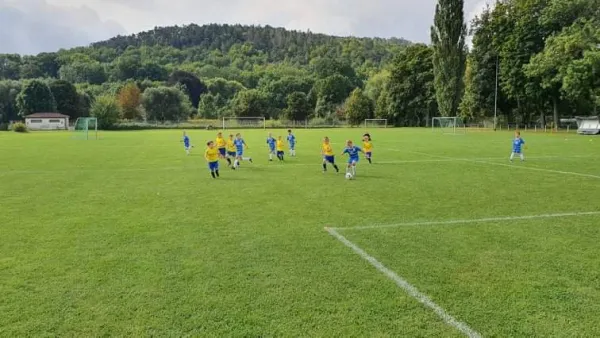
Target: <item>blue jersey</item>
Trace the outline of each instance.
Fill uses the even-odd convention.
[[[183,137],[184,146],[187,147],[191,146],[190,145],[190,140],[188,136],[187,135]]]
[[[243,151],[244,145],[245,145],[245,141],[244,140],[240,138],[241,139],[235,139],[233,142],[235,146],[237,151]]]
[[[271,137],[267,138],[267,143],[271,151],[275,150],[275,146],[276,142],[275,138]]]
[[[515,138],[513,141],[513,152],[516,153],[521,153],[521,149],[523,144],[525,144],[525,141],[521,138]]]
[[[356,146],[351,146],[353,147],[349,147],[345,148],[343,153],[349,155],[350,159],[354,160],[354,159],[358,160],[359,156],[359,152],[363,151],[360,148]]]
[[[296,139],[294,135],[293,134],[289,134],[287,137],[287,139],[288,143],[292,146],[295,145],[296,141]]]

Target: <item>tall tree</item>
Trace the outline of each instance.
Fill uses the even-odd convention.
[[[465,46],[466,26],[464,22],[464,0],[438,0],[434,18],[434,24],[431,28],[431,38],[434,52],[433,56],[436,96],[438,105],[440,112],[443,116],[456,116],[463,88],[463,78],[465,69],[466,53]]]
[[[350,95],[346,101],[345,107],[346,117],[351,126],[355,126],[359,125],[366,119],[372,117],[372,113],[373,107],[372,101],[366,96],[360,88],[356,88]]]
[[[74,120],[81,115],[80,102],[80,98],[74,85],[67,81],[61,80],[57,80],[50,83],[50,89],[56,101],[56,107],[57,111],[63,114],[68,115]]]
[[[17,107],[18,107],[20,116],[24,116],[30,114],[40,112],[56,112],[56,101],[50,89],[47,84],[39,80],[33,80],[24,87],[17,97]]]
[[[302,92],[294,92],[289,94],[287,98],[287,106],[285,110],[285,117],[290,120],[295,121],[300,121],[306,119],[310,113],[311,108],[306,94]]]
[[[147,115],[146,118],[150,120],[169,121],[185,119],[189,118],[191,111],[190,103],[188,98],[178,87],[159,87],[147,89],[142,96],[142,105]]]
[[[129,82],[122,88],[120,90],[117,96],[117,100],[120,106],[121,110],[122,118],[125,119],[132,120],[138,118],[140,115],[139,107],[141,103],[141,92],[137,85],[133,82]]]

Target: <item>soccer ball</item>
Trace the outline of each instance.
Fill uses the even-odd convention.
[[[353,178],[353,175],[350,173],[346,173],[345,178],[349,180]]]

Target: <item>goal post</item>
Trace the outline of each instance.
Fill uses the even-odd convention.
[[[365,119],[364,122],[365,129],[370,128],[368,127],[374,128],[372,127],[387,128],[387,119]]]
[[[97,118],[93,117],[81,117],[76,119],[73,129],[74,134],[73,136],[74,138],[87,140],[92,139],[98,139],[98,122]]]
[[[222,130],[229,129],[246,129],[253,128],[266,129],[266,119],[263,117],[223,117],[222,122]]]
[[[440,131],[445,134],[453,134],[466,133],[466,127],[461,117],[434,117],[432,120],[432,131]]]

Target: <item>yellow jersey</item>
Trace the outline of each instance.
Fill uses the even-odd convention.
[[[284,142],[281,140],[277,140],[276,143],[276,147],[277,151],[284,151]]]
[[[226,145],[227,151],[230,152],[236,152],[236,148],[233,140],[229,139],[228,138]]]
[[[226,146],[226,142],[224,138],[220,138],[218,136],[215,140],[215,144],[217,148],[225,148]]]
[[[219,153],[217,148],[207,148],[205,152],[205,157],[208,162],[214,162],[218,161],[219,157]]]
[[[366,154],[368,152],[372,152],[373,145],[372,144],[370,141],[365,141],[367,142],[363,142],[363,150]]]
[[[330,143],[329,144],[323,143],[322,145],[322,149],[323,155],[328,156],[332,156],[334,155],[333,150]]]

